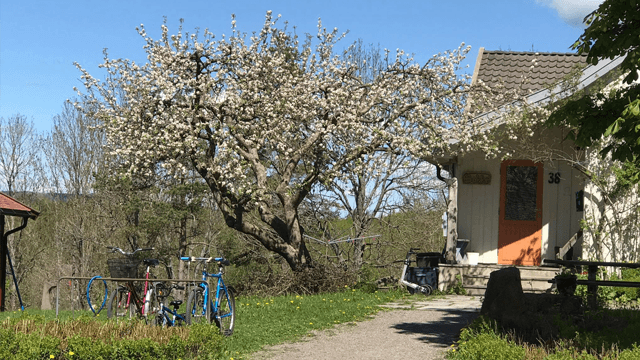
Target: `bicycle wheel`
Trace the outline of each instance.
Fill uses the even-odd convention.
[[[165,327],[167,326],[167,322],[165,317],[164,315],[160,313],[156,313],[153,317],[151,323],[152,326],[158,326]]]
[[[204,288],[199,286],[191,291],[187,301],[186,308],[186,323],[190,325],[196,323],[210,323],[210,320],[206,317],[204,305]]]
[[[215,314],[214,319],[215,322],[224,336],[228,336],[232,335],[234,328],[236,311],[235,304],[235,299],[233,289],[227,286],[226,291],[222,290],[220,292],[217,300],[218,308]]]
[[[108,303],[107,308],[107,315],[109,319],[118,319],[131,318],[133,315],[135,307],[134,305],[129,303],[129,291],[126,287],[120,286],[111,293]]]

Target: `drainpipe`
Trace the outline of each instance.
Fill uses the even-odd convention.
[[[457,177],[445,178],[441,176],[441,167],[436,164],[436,174],[437,178],[445,183],[448,188],[447,211],[447,235],[444,255],[445,259],[448,264],[456,264],[456,249],[458,237],[457,230],[457,221],[458,205],[457,201],[458,187]],[[451,174],[453,175],[454,163],[451,166],[452,169]]]
[[[0,253],[3,253],[3,257],[8,257],[9,255],[7,247],[8,241],[8,236],[23,229],[27,226],[28,217],[23,217],[22,225],[3,234],[0,244],[4,251],[0,251]],[[1,294],[0,301],[0,312],[4,312],[6,310],[5,305],[6,296],[5,277],[1,276],[3,281],[0,285],[0,290]],[[15,277],[15,273],[13,271],[13,266],[11,266],[17,293],[22,307],[22,302],[19,293],[17,281]],[[2,271],[6,274],[6,264],[5,259],[2,259],[1,263],[4,263],[4,269],[0,269]]]

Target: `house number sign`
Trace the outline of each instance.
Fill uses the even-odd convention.
[[[491,174],[487,172],[467,172],[463,174],[462,181],[463,184],[467,184],[486,185],[490,184],[491,180]]]
[[[558,172],[552,173],[552,172],[548,174],[549,176],[549,178],[548,183],[552,184],[556,184],[560,183],[560,173]]]

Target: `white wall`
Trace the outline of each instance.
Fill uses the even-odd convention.
[[[479,262],[484,263],[498,263],[498,235],[500,192],[500,159],[485,159],[482,153],[472,153],[458,160],[456,173],[459,183],[458,206],[458,234],[459,238],[471,240],[467,250],[480,253]],[[555,247],[564,245],[579,229],[583,213],[576,211],[575,193],[584,187],[584,178],[580,172],[565,162],[550,162],[544,165],[543,185],[542,236],[542,258],[555,259]],[[464,173],[470,171],[479,171],[491,173],[491,183],[487,185],[478,185],[464,184],[462,180]],[[549,173],[554,173],[560,172],[560,183],[549,183]],[[574,255],[579,256],[579,252]]]
[[[456,172],[459,184],[458,205],[458,237],[462,239],[469,239],[470,241],[467,251],[477,252],[480,254],[479,263],[497,263],[497,252],[500,182],[500,160],[496,159],[486,160],[482,153],[473,153],[459,160]],[[468,171],[483,171],[491,174],[491,181],[489,185],[471,185],[462,183],[462,175]]]

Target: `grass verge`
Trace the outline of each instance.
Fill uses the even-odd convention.
[[[294,295],[271,297],[240,297],[236,299],[237,313],[234,335],[226,338],[219,337],[214,324],[203,328],[189,327],[170,329],[153,328],[138,321],[116,323],[112,321],[105,321],[106,314],[96,317],[90,312],[75,312],[75,320],[70,312],[61,312],[59,320],[55,320],[55,311],[30,310],[24,313],[18,312],[0,313],[0,347],[18,359],[108,359],[189,359],[212,358],[243,359],[266,346],[299,339],[309,335],[312,331],[332,328],[337,325],[366,319],[382,310],[379,305],[404,298],[414,298],[403,291],[377,292],[370,293],[357,289],[346,288],[341,292],[302,296]]]
[[[482,316],[478,318],[468,327],[462,330],[459,341],[448,350],[447,359],[456,360],[490,359],[501,360],[566,360],[571,359],[594,360],[625,360],[640,359],[640,348],[637,344],[637,337],[639,326],[637,310],[611,311],[603,310],[596,315],[597,319],[591,319],[589,326],[569,329],[562,321],[556,321],[561,335],[553,339],[540,339],[538,345],[521,341],[514,331],[503,331],[494,321]],[[620,327],[619,320],[612,322],[612,319],[626,319],[624,328]],[[603,324],[608,324],[617,328],[610,327]],[[597,320],[605,320],[599,324]]]
[[[238,309],[235,332],[226,342],[229,357],[236,359],[244,359],[250,354],[267,346],[295,340],[308,335],[313,331],[331,328],[339,324],[363,320],[383,309],[378,306],[407,296],[406,292],[398,291],[368,293],[355,289],[345,288],[343,292],[302,296],[295,295],[272,297],[241,297],[236,300],[236,305]]]

